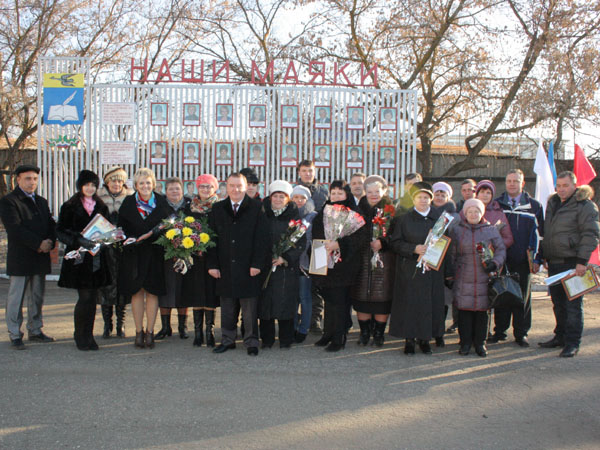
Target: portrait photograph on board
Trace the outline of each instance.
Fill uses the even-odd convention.
[[[347,151],[346,168],[358,168],[362,169],[364,165],[363,162],[363,148],[364,147],[357,145],[347,147]]]
[[[200,126],[200,115],[201,107],[200,103],[183,103],[183,126]]]
[[[281,150],[280,161],[280,165],[284,167],[296,167],[298,163],[298,156],[297,158],[298,150],[298,145],[293,143],[287,143],[282,145]]]
[[[331,129],[331,106],[315,106],[314,127],[318,129]]]
[[[380,169],[393,169],[397,166],[394,158],[395,156],[396,148],[392,146],[380,146],[379,151],[379,163],[378,165]]]
[[[383,107],[379,109],[379,129],[389,131],[396,131],[397,125],[396,116],[397,112],[396,108]]]
[[[262,104],[261,105],[255,104],[251,104],[249,107],[249,128],[266,128],[266,105]]]
[[[258,143],[254,142],[249,144],[249,150],[250,148],[248,159],[249,157],[248,164],[250,166],[266,166],[266,160],[265,143]]]
[[[216,127],[233,127],[233,104],[216,104]]]
[[[220,166],[228,166],[232,165],[232,142],[216,142],[215,145],[215,165]]]
[[[298,105],[283,105],[281,109],[281,128],[299,128],[299,109]]]
[[[195,142],[182,142],[183,152],[183,165],[197,165],[199,162],[199,143]]]
[[[151,103],[151,126],[168,126],[168,103]]]
[[[357,107],[347,106],[347,129],[352,130],[364,130],[364,107]]]
[[[167,164],[167,142],[163,141],[151,141],[150,144],[151,153],[150,158],[150,164],[155,164],[160,165]]]
[[[314,147],[314,158],[313,158],[315,166],[316,167],[328,168],[331,167],[331,144],[315,144]]]

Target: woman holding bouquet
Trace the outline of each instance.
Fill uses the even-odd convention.
[[[425,241],[430,231],[440,216],[439,211],[431,206],[433,195],[431,186],[424,182],[417,182],[412,187],[413,209],[398,217],[390,239],[391,247],[396,254],[396,273],[389,331],[392,336],[405,338],[404,354],[414,355],[416,340],[423,354],[431,354],[432,350],[429,342],[433,337],[442,336],[444,331],[444,265],[438,270],[424,270],[416,267],[418,260],[426,251]]]
[[[484,218],[485,206],[480,200],[472,198],[466,201],[463,208],[465,218],[456,227],[452,228],[450,234],[453,241],[451,258],[456,269],[454,280],[454,301],[459,311],[458,320],[458,325],[460,340],[460,355],[467,355],[474,344],[477,355],[484,357],[488,354],[485,345],[489,321],[488,274],[497,270],[504,264],[506,256],[506,247],[496,227],[492,225]],[[493,253],[482,257],[484,248],[493,248]]]
[[[77,289],[78,293],[78,299],[74,311],[74,339],[78,350],[98,350],[98,346],[93,336],[93,329],[96,311],[96,306],[100,296],[100,288],[111,282],[108,261],[104,248],[94,255],[86,251],[81,253],[81,258],[63,260],[58,286]],[[108,220],[109,216],[108,208],[97,195],[97,191],[99,184],[99,177],[93,172],[83,169],[79,174],[76,184],[77,192],[61,206],[56,230],[59,240],[66,245],[65,254],[81,247],[88,249],[94,248],[94,243],[82,236],[81,232],[96,215],[100,214]]]
[[[359,251],[360,269],[350,294],[354,308],[356,312],[360,329],[359,345],[368,345],[371,334],[371,320],[374,319],[373,342],[378,347],[383,346],[385,329],[390,311],[393,293],[393,279],[395,272],[395,254],[390,250],[389,237],[395,212],[392,199],[387,196],[387,183],[381,176],[373,175],[367,178],[364,183],[366,194],[359,202],[359,207],[366,221],[365,232],[360,234],[361,239]]]
[[[149,168],[139,168],[134,176],[134,185],[136,192],[132,195],[126,197],[119,211],[119,219],[118,223],[128,238],[136,238],[137,242],[124,246],[121,269],[119,273],[118,287],[123,294],[132,296],[132,311],[136,328],[135,346],[139,348],[154,348],[154,327],[158,310],[158,296],[166,294],[164,271],[164,260],[162,247],[153,244],[160,234],[160,226],[162,222],[170,213],[170,207],[163,195],[155,194],[156,180],[154,173]],[[146,317],[146,333],[143,327],[144,313]]]
[[[172,330],[170,321],[171,317],[171,309],[178,308],[178,331],[180,339],[186,339],[189,337],[187,333],[187,306],[182,294],[182,279],[184,275],[177,273],[174,269],[172,260],[165,260],[163,263],[165,274],[165,280],[166,294],[159,296],[159,303],[162,328],[155,336],[155,340],[161,340],[168,336],[172,336]],[[191,199],[184,197],[182,180],[178,177],[168,178],[165,182],[165,192],[167,202],[170,208],[169,216],[173,215],[177,216],[181,213],[188,211]]]
[[[346,341],[347,315],[349,291],[355,280],[360,267],[360,260],[358,256],[360,242],[364,239],[360,235],[365,229],[364,225],[352,234],[333,241],[328,241],[325,246],[329,258],[338,253],[340,257],[333,267],[328,269],[326,276],[318,275],[313,275],[313,281],[318,288],[325,301],[324,324],[323,336],[314,345],[319,346],[327,346],[325,351],[336,352],[343,348]],[[330,205],[342,207],[352,210],[354,206],[354,202],[350,189],[345,180],[334,180],[330,186],[330,196],[324,207]],[[326,239],[325,228],[324,208],[318,213],[313,222],[312,235],[313,239]],[[362,215],[357,214],[363,222]]]
[[[195,346],[200,346],[204,343],[203,330],[203,320],[206,326],[205,334],[207,347],[215,347],[214,327],[215,311],[219,304],[219,300],[216,294],[216,280],[208,274],[208,270],[206,266],[206,255],[193,255],[193,265],[183,278],[182,295],[187,305],[193,307],[194,330],[195,334],[193,344]],[[216,193],[218,189],[218,181],[212,174],[202,174],[196,178],[197,196],[192,199],[188,214],[199,220],[206,220],[213,204],[219,200]]]
[[[271,348],[275,340],[275,319],[277,319],[279,328],[279,343],[281,349],[290,348],[294,338],[294,316],[297,311],[297,302],[299,290],[299,263],[300,257],[305,247],[305,236],[301,236],[293,246],[282,244],[282,239],[286,240],[291,221],[298,221],[300,217],[296,203],[289,201],[293,188],[286,180],[275,180],[269,186],[269,196],[263,202],[263,208],[269,224],[269,248],[274,249],[280,247],[286,248],[291,247],[280,255],[269,252],[268,259],[262,272],[266,280],[259,300],[260,335],[262,342],[262,348]]]

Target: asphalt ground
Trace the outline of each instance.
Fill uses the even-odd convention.
[[[12,350],[1,309],[0,366],[0,448],[5,449],[184,449],[207,448],[254,449],[340,449],[345,448],[376,449],[600,449],[600,294],[585,296],[585,330],[580,353],[573,359],[558,358],[558,351],[539,349],[536,343],[551,337],[554,324],[550,300],[543,291],[534,293],[534,324],[530,334],[531,348],[520,348],[512,340],[488,346],[488,358],[458,355],[457,334],[446,335],[447,346],[429,355],[406,356],[402,352],[403,342],[387,336],[384,348],[356,346],[357,330],[353,328],[346,349],[332,355],[314,346],[316,335],[286,351],[276,346],[250,358],[239,341],[237,349],[218,356],[205,347],[198,349],[176,335],[158,343],[154,350],[138,350],[133,345],[134,328],[129,307],[127,315],[127,338],[101,339],[102,321],[98,307],[96,331],[100,352],[80,352],[74,346],[72,316],[76,292],[57,288],[55,282],[47,282],[44,331],[57,339],[52,344],[27,344],[27,351]],[[9,281],[0,279],[0,294],[5,300]]]

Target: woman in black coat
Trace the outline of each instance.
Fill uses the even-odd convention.
[[[434,337],[443,336],[445,315],[444,304],[444,266],[439,271],[429,270],[423,273],[422,269],[416,267],[419,257],[425,253],[426,248],[424,244],[427,235],[441,214],[431,204],[433,193],[429,184],[422,182],[413,184],[412,190],[414,208],[396,218],[393,232],[390,240],[393,251],[397,254],[396,273],[389,332],[393,336],[405,338],[404,354],[415,354],[415,339],[424,355],[432,353],[429,341]]]
[[[341,256],[341,260],[337,262],[333,268],[329,268],[326,276],[318,275],[312,275],[312,279],[323,297],[325,304],[323,337],[314,344],[318,346],[327,346],[326,351],[335,352],[340,350],[344,347],[346,339],[348,300],[350,288],[354,282],[360,266],[358,255],[361,238],[360,234],[366,230],[364,226],[357,231],[350,235],[333,242],[329,242],[325,245],[328,255],[339,249]],[[344,180],[334,180],[330,186],[330,197],[326,204],[340,204],[349,208],[354,209],[354,201],[349,187]],[[323,210],[320,210],[313,222],[312,239],[325,239]]]
[[[156,186],[156,180],[153,172],[147,168],[139,168],[134,177],[134,181],[136,193],[125,198],[119,212],[118,224],[123,230],[128,238],[137,238],[137,243],[124,246],[118,284],[120,290],[123,294],[132,296],[132,311],[136,328],[135,346],[141,348],[147,347],[154,348],[154,328],[158,307],[158,296],[166,293],[164,273],[164,262],[163,249],[159,246],[154,244],[160,233],[161,221],[170,215],[170,208],[165,198],[161,195],[153,192]],[[144,313],[146,313],[146,333],[144,333],[143,322]]]
[[[290,348],[294,338],[294,317],[297,313],[297,309],[299,289],[299,260],[305,246],[306,236],[302,236],[294,246],[277,258],[270,251],[261,274],[264,280],[271,273],[267,286],[262,291],[259,304],[260,334],[262,342],[262,348],[271,348],[275,340],[275,319],[277,319],[279,328],[279,342],[280,348]],[[263,208],[269,224],[269,248],[271,249],[280,242],[281,238],[286,232],[289,226],[289,222],[299,220],[299,212],[295,203],[290,201],[292,187],[286,180],[276,180],[269,185],[269,197],[263,201]],[[273,265],[277,270],[272,272]]]
[[[96,311],[96,303],[99,299],[100,288],[110,283],[110,273],[108,269],[108,261],[104,250],[100,250],[96,255],[92,255],[88,252],[83,252],[82,258],[74,259],[63,259],[58,285],[61,287],[78,289],[78,298],[74,311],[74,339],[78,350],[98,350],[98,346],[93,336],[93,329]],[[87,170],[82,170],[77,180],[77,193],[68,200],[61,206],[58,223],[56,229],[59,240],[66,245],[65,254],[81,247],[88,249],[94,248],[94,243],[82,236],[81,232],[96,215],[100,214],[109,219],[108,208],[97,195],[99,179],[95,173]]]

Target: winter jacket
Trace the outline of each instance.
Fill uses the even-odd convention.
[[[563,203],[557,193],[548,198],[544,226],[544,238],[542,242],[543,258],[552,263],[573,262],[577,264],[587,264],[592,253],[598,245],[600,233],[598,221],[599,217],[598,208],[592,200],[592,189],[588,186],[581,186],[576,189],[575,193]]]
[[[514,241],[512,246],[507,249],[507,263],[511,266],[522,264],[527,262],[527,250],[531,250],[534,256],[534,261],[541,264],[541,258],[539,253],[544,221],[543,216],[543,209],[540,203],[529,196],[528,192],[522,192],[518,205],[513,209],[510,204],[510,198],[506,192],[496,199],[496,200],[501,207],[508,220]]]
[[[107,187],[103,186],[102,188],[98,189],[97,194],[99,197],[105,204],[108,208],[109,214],[109,219],[111,223],[116,224],[118,221],[118,216],[119,210],[122,204],[124,199],[128,196],[134,193],[133,189],[128,188],[127,186],[123,186],[122,191],[118,194],[114,195],[109,192]]]
[[[506,249],[503,240],[495,226],[491,225],[484,219],[478,224],[472,225],[463,220],[449,233],[452,240],[450,262],[454,268],[454,303],[460,310],[481,311],[489,310],[488,289],[489,274],[485,273],[481,258],[477,251],[477,244],[481,242],[492,245],[494,253],[493,260],[499,268],[503,265],[506,259]]]
[[[483,218],[495,227],[499,220],[504,226],[501,227],[500,234],[504,242],[505,248],[510,248],[514,242],[510,226],[507,218],[498,202],[493,200],[486,206],[486,210]],[[464,214],[464,210],[461,210],[460,215],[461,220],[466,222],[466,218]]]

